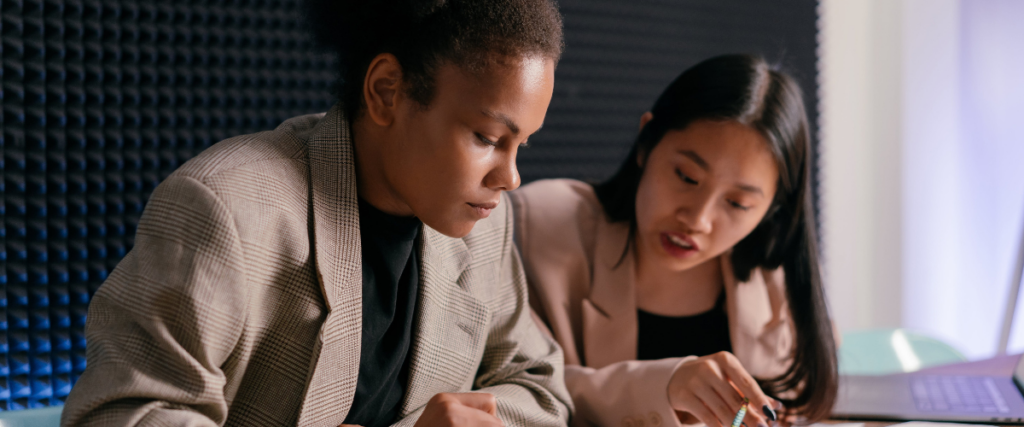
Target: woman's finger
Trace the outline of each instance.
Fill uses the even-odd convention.
[[[714,384],[714,389],[721,399],[731,410],[731,414],[728,420],[730,425],[742,406],[742,405],[747,404],[747,411],[742,421],[749,427],[768,427],[765,418],[761,414],[759,409],[750,403],[746,403],[736,390],[731,383],[722,382]]]
[[[747,373],[738,360],[732,355],[724,352],[719,354],[719,360],[720,366],[726,376],[739,391],[743,396],[749,399],[752,411],[762,411],[764,406],[770,407],[774,405],[774,401],[764,394],[752,376]]]
[[[729,424],[722,424],[718,417],[709,409],[704,404],[698,400],[692,406],[688,411],[689,412],[708,427],[729,427]]]
[[[484,412],[495,417],[496,413],[496,399],[494,395],[489,393],[452,393],[449,396],[461,404]]]
[[[706,408],[708,408],[721,423],[724,426],[730,426],[735,416],[739,410],[742,404],[738,405],[732,405],[726,401],[709,385],[698,390],[696,394]]]
[[[746,415],[743,421],[748,427],[768,427],[767,420],[763,415],[760,410],[752,405],[748,405],[748,410]]]
[[[739,409],[740,406],[745,403],[744,398],[740,393],[725,376],[724,372],[715,378],[710,378],[706,381],[713,390],[721,397],[722,401],[731,407],[735,408],[734,412]]]

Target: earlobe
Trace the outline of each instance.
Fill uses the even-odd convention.
[[[367,114],[373,122],[380,126],[389,126],[394,120],[396,107],[400,96],[400,89],[402,81],[402,74],[401,67],[396,57],[391,54],[385,53],[379,55],[372,60],[367,70],[363,85],[363,99],[367,108]]]
[[[644,113],[641,117],[640,121],[639,130],[642,131],[643,129],[650,120],[654,118],[652,112],[649,111]]]

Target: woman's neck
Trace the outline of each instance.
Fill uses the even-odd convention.
[[[375,208],[390,215],[404,217],[414,215],[410,207],[403,202],[388,179],[386,174],[387,168],[387,133],[378,126],[374,126],[364,114],[351,123],[351,131],[355,161],[357,190],[359,197]]]
[[[650,313],[666,316],[690,316],[709,311],[713,308],[724,287],[720,260],[716,257],[684,271],[671,271],[658,264],[653,260],[646,260],[637,254],[635,293],[638,308]]]

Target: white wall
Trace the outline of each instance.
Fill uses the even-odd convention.
[[[820,20],[820,54],[823,236],[826,280],[834,316],[842,330],[888,327],[904,327],[944,339],[972,358],[988,357],[994,353],[1024,215],[1024,41],[1024,2],[1009,0],[822,0]],[[1024,316],[1019,316],[1011,347],[1024,351]]]
[[[964,268],[965,237],[972,231],[964,226],[966,210],[962,196],[967,192],[961,155],[960,82],[960,0],[902,0],[905,16],[903,23],[902,60],[905,84],[900,91],[904,100],[905,126],[901,139],[904,157],[901,186],[905,189],[903,226],[904,254],[903,294],[908,303],[904,305],[903,324],[907,328],[928,333],[967,351],[959,332],[965,312],[957,301],[965,301],[964,291],[971,290]],[[998,316],[998,310],[990,310],[990,314]]]
[[[1000,298],[996,305],[987,298],[970,298],[962,316],[978,323],[976,328],[969,321],[961,323],[956,342],[968,348],[989,348],[997,339],[996,333],[974,334],[977,330],[991,331],[990,322],[999,321],[995,314],[1002,315],[1003,301],[1010,285],[1011,271],[1024,224],[1024,2],[1017,0],[961,0],[961,84],[960,88],[961,152],[964,168],[963,205],[971,207],[965,211],[964,223],[970,225],[965,241],[965,275],[969,278],[959,286],[966,295],[993,295]],[[1018,352],[1024,351],[1024,316],[1018,315],[1011,350]],[[974,318],[973,313],[986,313]]]
[[[819,57],[822,222],[822,233],[825,281],[834,318],[842,330],[900,326],[902,316],[900,220],[901,216],[900,147],[902,114],[900,89],[902,81],[900,48],[902,11],[899,3],[888,0],[825,0],[820,3]]]

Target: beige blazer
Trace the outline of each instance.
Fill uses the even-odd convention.
[[[174,172],[154,192],[139,223],[135,246],[97,292],[90,306],[86,328],[88,366],[67,399],[61,425],[262,426],[338,426],[349,412],[356,386],[361,344],[361,255],[353,149],[348,126],[338,105],[330,113],[292,118],[273,131],[233,138],[213,146]],[[523,270],[512,243],[512,215],[506,202],[464,238],[449,238],[424,225],[418,247],[421,255],[420,288],[407,389],[397,425],[413,425],[430,397],[441,392],[483,391],[497,395],[499,416],[507,425],[564,426],[571,402],[564,386],[562,353],[554,342],[545,337],[530,318]]]
[[[516,236],[523,258],[530,290],[530,303],[539,319],[563,347],[566,361],[566,382],[576,407],[572,425],[625,426],[679,425],[667,397],[668,382],[676,367],[689,358],[676,358],[653,361],[637,361],[637,309],[634,290],[634,262],[631,252],[617,269],[628,238],[628,224],[609,222],[590,185],[578,181],[561,179],[534,182],[510,194],[516,217]],[[755,271],[748,282],[736,282],[727,256],[720,256],[725,281],[726,305],[733,352],[754,377],[770,378],[783,373],[790,364],[794,333],[788,310],[782,271]]]

